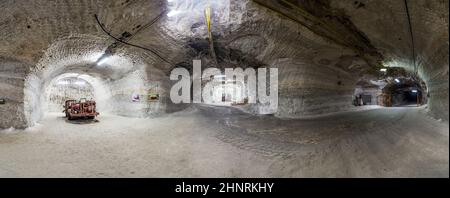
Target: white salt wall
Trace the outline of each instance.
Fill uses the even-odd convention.
[[[28,70],[29,66],[25,63],[19,61],[3,59],[0,56],[0,99],[6,99],[6,104],[0,104],[0,129],[12,127],[19,128],[26,126],[26,120],[24,114],[24,104],[23,106],[24,96],[23,88],[24,86],[24,79]]]
[[[48,86],[46,90],[46,100],[47,102],[45,110],[48,112],[62,112],[65,101],[70,100],[78,100],[81,98],[85,98],[89,100],[94,99],[95,101],[94,94],[94,90],[93,86],[86,81],[81,79],[75,78],[64,78],[57,81]]]

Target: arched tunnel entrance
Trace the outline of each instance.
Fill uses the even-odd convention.
[[[44,95],[43,108],[42,106],[44,112],[60,113],[64,109],[65,101],[70,100],[78,100],[83,99],[95,101],[98,103],[97,110],[106,113],[110,112],[107,107],[110,102],[108,98],[111,98],[110,87],[107,87],[106,83],[100,78],[91,76],[87,74],[67,73],[58,76],[50,81],[44,89]]]
[[[383,94],[389,98],[382,98],[387,101],[384,103],[393,106],[419,106],[423,105],[427,103],[427,89],[424,83],[418,80],[411,78],[395,78],[393,82],[387,85],[383,90]]]
[[[148,89],[145,88],[144,77],[140,71],[127,72],[122,74],[114,74],[119,76],[116,80],[100,68],[100,70],[81,69],[88,66],[77,66],[67,70],[61,70],[60,72],[49,75],[45,78],[29,78],[31,83],[40,82],[40,87],[25,87],[26,98],[32,98],[25,105],[29,121],[29,125],[32,126],[37,123],[48,113],[62,112],[64,109],[64,103],[68,100],[77,100],[84,99],[91,100],[96,102],[96,109],[103,114],[108,114],[131,117],[142,117],[159,110],[156,108],[151,108],[151,104],[147,104]],[[136,100],[132,98],[135,95],[142,96],[143,100]]]
[[[448,69],[448,11],[448,1],[427,0],[407,1],[390,1],[285,0],[275,1],[253,0],[232,1],[184,0],[156,1],[57,1],[51,2],[32,0],[0,3],[0,49],[0,177],[316,177],[449,177]],[[84,99],[95,101],[99,122],[83,125],[68,122],[63,111],[66,100]]]
[[[165,101],[158,100],[154,101],[150,100],[150,96],[157,94],[158,86],[165,87],[168,81],[157,76],[159,69],[152,69],[152,73],[148,76],[148,69],[152,68],[136,58],[132,59],[130,54],[113,54],[103,59],[105,53],[96,45],[89,46],[89,43],[97,42],[98,38],[87,35],[79,35],[79,37],[62,39],[50,46],[45,55],[38,64],[37,68],[29,73],[25,78],[24,89],[24,112],[27,126],[33,126],[39,123],[48,112],[63,112],[63,100],[78,100],[82,98],[93,99],[96,103],[97,110],[104,115],[112,115],[130,117],[148,117],[165,111]],[[74,51],[60,51],[59,48],[71,47]],[[141,99],[136,100],[135,96]]]
[[[94,100],[93,93],[93,88],[91,84],[84,80],[76,78],[63,78],[51,84],[46,90],[46,97],[45,95],[46,103],[46,111],[51,112],[59,112],[61,108],[65,103],[65,101],[70,100],[74,98],[82,98],[92,100]]]
[[[418,107],[427,104],[427,100],[429,96],[425,82],[418,76],[402,68],[389,68],[389,70],[393,70],[388,74],[386,73],[388,69],[384,68],[379,74],[378,78],[370,77],[365,77],[359,80],[356,84],[353,100],[353,104],[356,106],[375,105],[386,107],[402,107],[400,106],[411,107],[413,106]]]

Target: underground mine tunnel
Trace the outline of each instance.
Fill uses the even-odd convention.
[[[238,0],[84,0],[62,1],[38,0],[23,1],[1,0],[0,8],[0,177],[449,177],[449,171],[449,66],[448,1],[434,0]]]

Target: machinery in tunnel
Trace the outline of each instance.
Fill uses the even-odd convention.
[[[100,114],[96,111],[96,102],[93,100],[87,100],[86,98],[82,98],[79,100],[66,100],[63,107],[64,107],[63,113],[65,113],[65,118],[66,116],[68,120],[78,119],[82,118],[83,119],[93,119]]]
[[[79,74],[65,74],[55,78],[52,82],[45,90],[46,95],[45,100],[47,104],[45,106],[44,111],[49,112],[63,112],[68,119],[70,120],[78,118],[82,118],[93,119],[99,114],[96,110],[96,103],[94,99],[100,97],[98,91],[94,89],[93,85],[85,79],[90,79],[89,75],[81,78]],[[98,87],[94,88],[98,90]],[[82,98],[79,100],[77,99]]]
[[[92,85],[87,81],[81,78],[71,77],[67,77],[55,81],[49,85],[45,92],[46,93],[47,109],[48,112],[61,112],[61,108],[64,107],[67,100],[73,100],[81,98],[86,98],[92,100],[94,99],[94,89]]]
[[[44,84],[45,87],[43,93],[40,97],[42,99],[41,104],[41,110],[44,115],[48,113],[57,113],[63,115],[71,120],[74,118],[85,118],[94,119],[98,114],[97,109],[103,110],[108,113],[109,97],[111,97],[106,84],[98,77],[92,76],[88,74],[74,73],[65,73],[55,77],[55,78]],[[101,102],[98,105],[96,101]],[[81,101],[82,98],[85,101]]]

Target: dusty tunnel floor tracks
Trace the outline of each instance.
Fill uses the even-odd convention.
[[[424,110],[420,108],[386,108],[357,112],[344,113],[311,119],[291,120],[267,116],[255,116],[243,113],[232,108],[201,106],[194,106],[181,112],[156,118],[127,118],[103,114],[99,122],[85,125],[67,123],[57,115],[48,115],[40,126],[27,130],[10,130],[0,132],[0,177],[168,177],[172,176],[195,177],[448,177],[448,124],[433,119],[424,115]]]
[[[420,176],[425,176],[424,172],[431,172],[432,176],[448,175],[448,170],[444,168],[448,161],[448,129],[446,124],[424,116],[423,108],[408,108],[377,109],[353,113],[351,112],[305,120],[285,120],[267,116],[260,116],[256,117],[240,112],[236,109],[223,107],[199,107],[201,113],[212,122],[216,123],[221,126],[216,137],[234,146],[267,156],[296,161],[299,166],[320,167],[330,163],[339,163],[344,172],[340,176],[359,176],[363,175],[370,176],[394,176],[404,174],[409,168],[424,171],[414,173],[410,170],[409,174]],[[424,139],[440,139],[439,144],[433,145],[427,143]],[[424,145],[432,156],[420,150]],[[436,152],[441,153],[441,157],[436,156]],[[430,160],[434,163],[428,163],[425,159]],[[443,172],[434,171],[441,168]],[[433,159],[434,157],[441,158],[440,160]],[[431,170],[426,169],[431,166]]]

